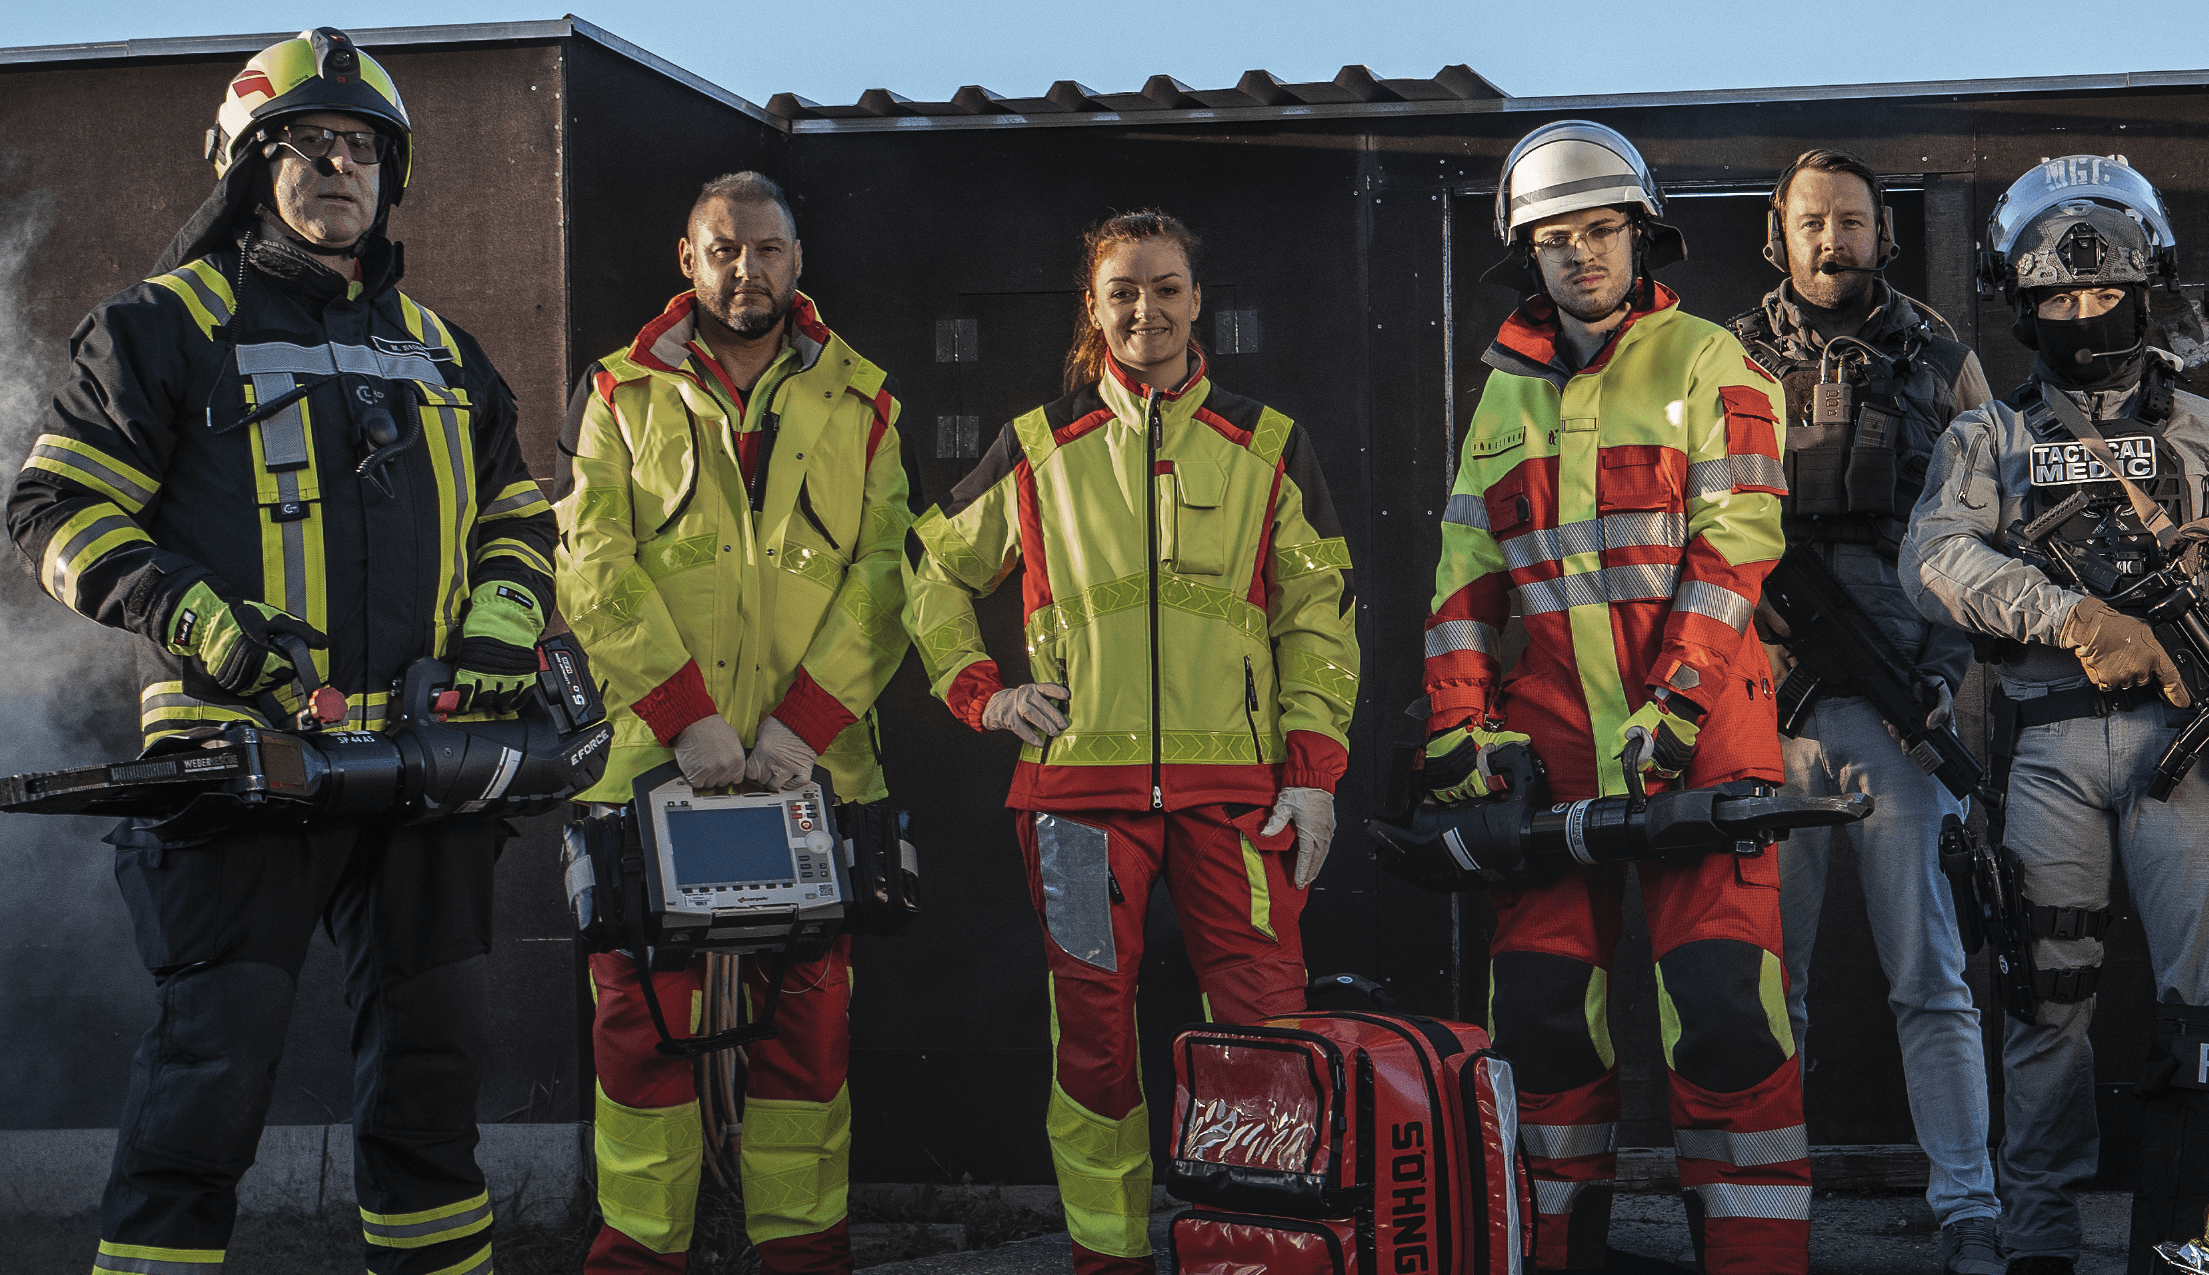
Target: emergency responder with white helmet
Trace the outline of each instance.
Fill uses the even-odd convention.
[[[2046,161],[2021,177],[1998,202],[1983,242],[1985,277],[2015,307],[2015,336],[2037,352],[2030,380],[2002,399],[1961,415],[1943,437],[1901,554],[1901,580],[1924,615],[1977,636],[2002,686],[1991,749],[2006,779],[2005,842],[2019,869],[2037,1005],[2030,1024],[2005,1016],[2004,1242],[2013,1275],[2070,1273],[2081,1238],[2077,1194],[2098,1169],[2095,1075],[2087,1031],[2100,974],[2112,852],[2121,853],[2132,901],[2147,930],[2165,1065],[2151,1068],[2149,1089],[2161,1091],[2148,1139],[2167,1159],[2142,1171],[2143,1190],[2173,1190],[2178,1127],[2204,1119],[2196,1055],[2209,1029],[2209,867],[2199,851],[2209,820],[2209,783],[2198,770],[2159,801],[2150,796],[2157,763],[2202,688],[2189,688],[2143,612],[2149,598],[2122,592],[2177,559],[2188,576],[2199,567],[2194,530],[2175,526],[2201,517],[2202,480],[2209,477],[2209,403],[2175,388],[2176,359],[2149,345],[2148,288],[2176,284],[2174,235],[2159,195],[2122,157],[2074,155]],[[2008,531],[2045,517],[2054,530],[2029,559]],[[2194,1233],[2202,1204],[2198,1200],[2159,1233],[2135,1241]],[[2062,579],[2061,559],[2078,561],[2107,600]],[[2189,1059],[2173,1076],[2172,1052]]]
[[[323,27],[264,49],[230,82],[208,145],[219,183],[149,278],[100,303],[72,337],[73,360],[8,503],[8,530],[50,594],[89,617],[143,636],[141,714],[148,740],[209,724],[270,721],[297,710],[287,638],[312,648],[315,675],[345,695],[342,728],[384,730],[395,678],[422,656],[451,663],[464,711],[506,711],[535,683],[537,641],[550,603],[554,515],[519,456],[513,399],[482,348],[461,329],[398,290],[400,255],[382,229],[411,172],[412,124],[388,73],[340,31]],[[196,1275],[224,1265],[240,1177],[254,1161],[309,940],[320,923],[338,944],[353,1013],[355,1181],[368,1269],[378,1275],[489,1275],[491,1206],[474,1154],[494,864],[504,834],[490,815],[458,815],[409,828],[379,815],[173,838],[130,820],[109,836],[141,956],[156,980],[157,1019],[136,1052],[102,1216],[97,1272]]]
[[[1895,556],[1936,442],[1953,417],[1991,397],[1976,355],[1948,334],[1945,322],[1880,279],[1898,249],[1876,174],[1854,155],[1820,148],[1803,154],[1779,177],[1769,209],[1765,257],[1788,275],[1756,309],[1729,322],[1750,355],[1785,388],[1789,482],[1783,502],[1790,558],[1805,570],[1826,570],[1902,657],[1921,697],[1911,714],[1945,725],[1973,654],[1964,634],[1920,617],[1896,575]],[[2004,1275],[1995,1228],[2000,1209],[1988,1154],[1984,1059],[1978,1012],[1964,978],[1964,953],[1937,850],[1943,818],[1962,815],[1965,803],[1911,759],[1870,699],[1827,666],[1796,663],[1786,625],[1767,599],[1759,611],[1784,712],[1800,724],[1783,744],[1790,792],[1809,797],[1868,791],[1877,809],[1849,832],[1900,1038],[1913,1126],[1932,1165],[1926,1197],[1942,1230],[1943,1270],[1959,1275]],[[1833,836],[1830,829],[1800,829],[1778,847],[1791,1025],[1798,1052],[1807,1034],[1806,997]],[[1819,384],[1849,386],[1843,420],[1819,420],[1812,407]]]
[[[1625,766],[1694,787],[1782,779],[1769,667],[1750,627],[1763,578],[1781,552],[1780,388],[1722,327],[1689,316],[1649,272],[1685,254],[1648,167],[1627,139],[1599,124],[1568,120],[1538,127],[1510,153],[1497,196],[1496,230],[1512,250],[1490,277],[1516,286],[1525,298],[1484,356],[1492,370],[1469,428],[1445,516],[1433,611],[1426,625],[1427,783],[1441,800],[1461,800],[1497,790],[1487,754],[1504,743],[1531,743],[1560,802],[1626,792]],[[1707,1272],[1784,1275],[1806,1271],[1810,1177],[1798,1071],[1785,1023],[1767,1010],[1785,995],[1776,860],[1768,855],[1636,864],[1657,961],[1679,1169],[1696,1246]],[[1491,1031],[1520,1083],[1521,1129],[1541,1217],[1536,1265],[1545,1271],[1602,1267],[1615,1169],[1619,1078],[1604,1019],[1625,869],[1584,867],[1546,885],[1495,893]],[[1501,636],[1515,599],[1530,642],[1505,686]]]

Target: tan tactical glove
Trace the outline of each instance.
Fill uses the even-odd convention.
[[[1067,687],[1051,683],[1031,683],[1002,690],[994,694],[983,709],[982,722],[984,730],[1011,730],[1030,746],[1039,746],[1066,729],[1067,721],[1052,700],[1064,701],[1071,697]]]
[[[746,754],[739,732],[717,713],[703,717],[680,732],[672,743],[678,765],[687,782],[696,790],[737,785],[745,778]]]
[[[2092,682],[2102,690],[2123,689],[2158,683],[2165,698],[2176,707],[2190,707],[2191,699],[2177,669],[2145,621],[2121,613],[2098,598],[2082,597],[2067,617],[2059,633],[2059,644],[2076,652]]]

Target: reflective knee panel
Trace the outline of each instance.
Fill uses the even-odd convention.
[[[1143,1257],[1152,1252],[1148,1237],[1152,1182],[1147,1106],[1140,1103],[1122,1120],[1108,1120],[1081,1107],[1054,1082],[1047,1115],[1047,1129],[1062,1200],[1073,1242],[1098,1253],[1126,1257]]]
[[[740,1171],[748,1234],[755,1246],[776,1239],[822,1233],[845,1218],[847,1207],[851,1118],[848,1085],[829,1104],[749,1097],[744,1102]]]
[[[598,1175],[598,1199],[605,1223],[658,1254],[687,1252],[693,1233],[703,1138],[700,1110],[695,1100],[672,1107],[646,1109],[627,1107],[613,1101],[599,1085],[595,1111],[594,1152]]]
[[[1568,956],[1528,951],[1508,951],[1496,954],[1491,965],[1490,1019],[1495,1049],[1510,1060],[1521,1091],[1539,1094],[1561,1093],[1595,1081],[1612,1068],[1615,1058],[1607,1027],[1607,971]]]
[[[1782,967],[1778,956],[1754,944],[1732,939],[1708,939],[1682,944],[1657,961],[1659,1006],[1666,1066],[1691,1083],[1713,1093],[1733,1093],[1752,1088],[1793,1056],[1792,1034],[1787,1018]]]

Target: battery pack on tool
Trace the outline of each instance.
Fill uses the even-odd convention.
[[[840,932],[896,933],[917,909],[918,855],[903,836],[903,814],[859,805],[838,806],[827,771],[816,766],[811,782],[785,792],[700,793],[691,788],[672,761],[635,779],[633,801],[616,811],[575,821],[566,828],[564,853],[571,911],[586,949],[623,952],[639,946],[700,951],[818,953]]]

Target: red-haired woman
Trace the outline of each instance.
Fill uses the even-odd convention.
[[[1008,799],[1046,935],[1056,1064],[1047,1125],[1080,1273],[1151,1271],[1149,1135],[1137,1064],[1134,999],[1148,897],[1163,874],[1213,1019],[1242,1023],[1305,1008],[1299,913],[1333,834],[1332,789],[1343,772],[1359,667],[1347,552],[1310,439],[1279,412],[1214,386],[1191,330],[1200,310],[1195,237],[1176,219],[1154,211],[1108,218],[1085,238],[1080,331],[1066,362],[1066,396],[1008,424],[979,465],[915,527],[927,550],[909,582],[911,622],[936,692],[972,727],[1013,731],[1025,742]],[[980,640],[971,603],[1022,566],[1023,612],[1033,683],[1007,688]]]

